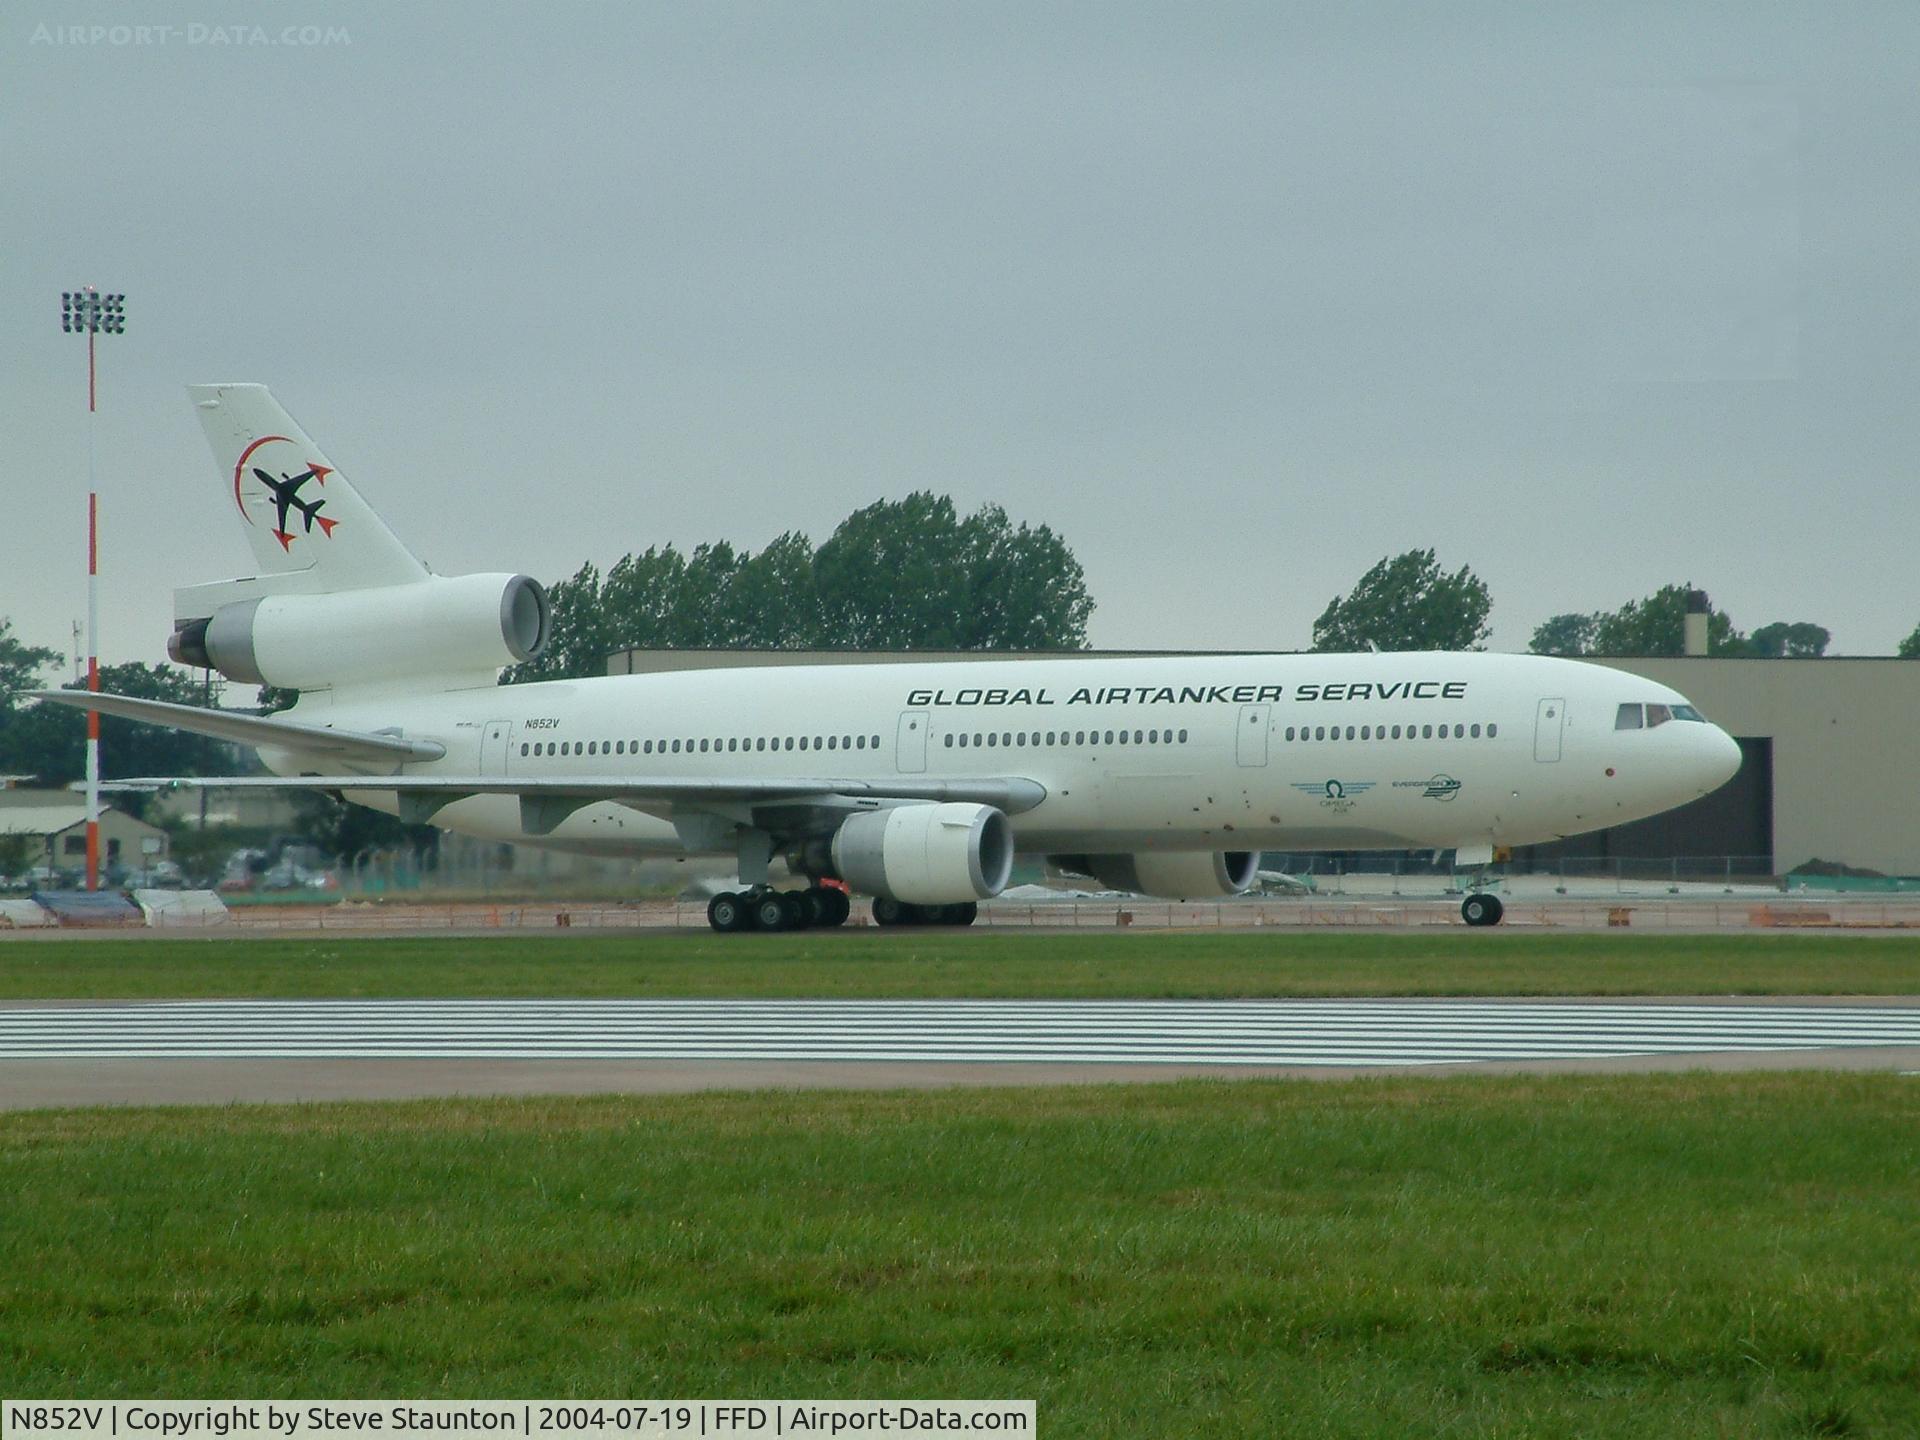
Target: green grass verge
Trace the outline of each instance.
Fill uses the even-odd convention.
[[[1486,934],[1453,929],[1435,933],[1019,934],[849,931],[778,936],[720,936],[666,932],[471,939],[190,939],[32,940],[0,944],[0,1000],[244,996],[495,996],[1170,997],[1429,995],[1920,994],[1920,937],[1669,936]]]
[[[1920,1242],[1920,1082],[1895,1076],[1757,1074],[1213,1084],[879,1095],[762,1095],[23,1114],[0,1117],[0,1392],[17,1396],[620,1396],[1033,1397],[1046,1435],[1694,1436],[1911,1435],[1920,1430],[1920,1326],[1912,1261]]]

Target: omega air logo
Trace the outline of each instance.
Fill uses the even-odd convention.
[[[1283,700],[1284,686],[1243,684],[1077,688],[1062,701],[1050,693],[1047,687],[994,688],[924,688],[909,690],[905,701],[908,708],[1040,705],[1095,705],[1254,704]],[[1292,698],[1295,702],[1381,700],[1457,700],[1467,698],[1467,681],[1408,680],[1388,683],[1370,682],[1303,683],[1295,688]]]
[[[1343,780],[1331,778],[1320,782],[1294,782],[1292,788],[1309,795],[1319,795],[1321,808],[1343,816],[1353,810],[1358,798],[1374,787],[1377,782]]]
[[[1392,782],[1392,789],[1413,789],[1421,791],[1421,798],[1445,802],[1453,800],[1462,788],[1462,781],[1442,773],[1423,780],[1406,780]]]
[[[245,448],[235,466],[233,483],[235,503],[248,525],[254,524],[243,497],[243,484],[250,475],[263,488],[277,512],[271,533],[287,552],[296,538],[311,536],[317,524],[323,538],[330,538],[339,522],[323,514],[325,497],[301,498],[301,491],[309,480],[322,487],[332,468],[303,458],[301,450],[289,437],[270,435],[258,438]],[[299,536],[289,529],[289,516],[298,513],[304,524]]]

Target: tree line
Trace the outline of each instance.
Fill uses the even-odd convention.
[[[919,491],[899,501],[879,501],[849,515],[818,548],[803,534],[787,531],[756,553],[719,540],[683,553],[671,544],[628,554],[602,574],[590,563],[549,588],[553,633],[543,654],[507,672],[508,683],[603,674],[608,655],[627,648],[711,648],[969,650],[1050,650],[1083,648],[1093,606],[1080,565],[1063,539],[1047,526],[1015,525],[1001,507],[990,504],[962,517],[949,497]]]
[[[1313,624],[1314,651],[1482,649],[1490,632],[1491,595],[1488,586],[1465,565],[1450,574],[1440,566],[1434,549],[1423,549],[1383,558],[1366,572],[1348,595],[1334,598]],[[1610,611],[1570,612],[1552,616],[1534,629],[1528,646],[1532,653],[1562,656],[1676,656],[1684,653],[1685,620],[1691,585],[1676,583]],[[1823,657],[1832,638],[1827,628],[1810,622],[1774,621],[1745,634],[1723,610],[1708,608],[1708,654],[1770,658]],[[1920,658],[1920,626],[1898,648],[1901,658]]]

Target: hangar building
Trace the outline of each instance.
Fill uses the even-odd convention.
[[[1729,860],[1736,875],[1779,875],[1816,860],[1893,875],[1920,876],[1920,706],[1920,662],[1887,658],[1761,659],[1694,656],[1593,659],[1675,688],[1740,742],[1746,761],[1734,780],[1716,794],[1652,819],[1515,853],[1517,867],[1551,869],[1565,860],[1680,862],[1693,874],[1712,871]],[[1018,652],[887,652],[635,649],[609,656],[609,674],[746,666],[1041,658]],[[1250,653],[1254,652],[1140,651],[1046,652],[1050,658],[1112,658],[1131,655]]]

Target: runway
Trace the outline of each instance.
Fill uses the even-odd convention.
[[[1913,1068],[1920,1057],[1920,1004],[1513,1001],[1424,999],[1211,1001],[470,999],[121,1002],[0,1006],[0,1108],[67,1103],[688,1088],[725,1085],[1014,1083],[1162,1077],[1177,1073],[1354,1073],[1422,1067],[1643,1068],[1649,1064],[1849,1064]]]

